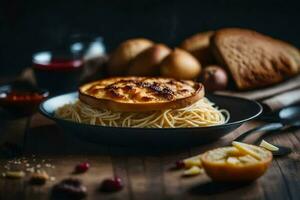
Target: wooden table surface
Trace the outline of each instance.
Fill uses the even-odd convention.
[[[35,114],[31,118],[5,119],[0,119],[0,131],[1,143],[7,142],[15,142],[22,143],[25,137],[23,157],[32,165],[41,164],[41,167],[47,171],[49,175],[55,177],[55,181],[49,181],[43,186],[34,186],[27,184],[28,177],[18,180],[13,180],[5,178],[0,178],[0,200],[15,199],[49,199],[51,186],[61,180],[70,177],[75,177],[81,179],[88,189],[87,199],[149,199],[153,200],[160,199],[273,199],[300,199],[300,131],[294,130],[287,131],[280,134],[266,136],[268,142],[289,146],[294,150],[289,156],[275,158],[266,174],[255,182],[244,185],[221,184],[213,183],[205,174],[194,177],[184,178],[181,170],[170,170],[176,161],[200,153],[210,148],[222,146],[231,141],[242,132],[258,124],[260,122],[252,122],[245,124],[237,130],[213,143],[196,147],[169,151],[149,150],[122,147],[102,146],[83,142],[65,135],[63,130],[54,123],[39,114]],[[114,193],[103,193],[98,191],[101,181],[115,174],[123,179],[125,186],[122,191]],[[91,166],[89,171],[81,175],[73,175],[72,172],[76,164],[84,161],[90,162]],[[4,172],[9,159],[1,158],[0,172]],[[46,163],[50,163],[52,167],[45,167]],[[258,137],[248,139],[249,143]]]

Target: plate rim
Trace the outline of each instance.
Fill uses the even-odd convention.
[[[230,126],[242,124],[246,122],[254,119],[261,115],[263,111],[263,107],[262,106],[258,101],[245,98],[226,95],[212,94],[208,94],[208,96],[225,97],[225,98],[236,99],[247,101],[255,104],[258,108],[258,112],[254,115],[248,118],[228,123],[224,124],[217,125],[204,127],[195,127],[173,128],[152,128],[130,127],[116,127],[106,126],[96,125],[81,123],[76,122],[59,118],[55,117],[52,113],[47,112],[44,108],[44,104],[48,101],[54,98],[57,98],[61,96],[76,95],[77,92],[78,95],[78,91],[75,91],[75,92],[71,92],[53,96],[46,99],[40,103],[39,108],[39,112],[44,116],[56,122],[56,123],[61,122],[67,123],[75,125],[85,126],[95,128],[113,129],[132,130],[145,130],[149,131],[154,130],[152,131],[162,130],[166,131],[177,130],[185,130],[198,129],[207,130],[216,128],[220,128]]]

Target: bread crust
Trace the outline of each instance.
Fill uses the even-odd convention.
[[[215,60],[212,53],[210,49],[210,39],[214,33],[214,31],[208,31],[206,32],[201,32],[191,36],[187,38],[181,43],[180,48],[181,48],[189,52],[194,56],[195,56],[200,63],[205,66],[207,65],[214,64],[215,64]]]
[[[165,57],[165,59],[161,62],[160,67],[160,72],[161,76],[166,77],[170,77],[178,79],[188,79],[192,80],[197,78],[201,72],[202,68],[201,64],[200,63],[192,54],[185,50],[179,48],[175,48],[169,55]]]
[[[168,56],[171,51],[172,50],[165,45],[163,44],[154,44],[154,45],[150,47],[136,56],[130,63],[128,71],[128,75],[137,76],[155,76],[159,75],[159,65],[163,59],[167,56]]]
[[[202,84],[191,81],[183,80],[177,80],[169,78],[129,77],[115,77],[97,81],[83,85],[79,89],[79,100],[97,109],[105,109],[113,111],[128,112],[142,112],[158,110],[175,109],[186,107],[194,103],[204,97],[204,88]],[[95,93],[92,91],[96,88]],[[113,95],[110,94],[113,90]]]
[[[108,71],[110,75],[123,75],[127,72],[130,62],[139,54],[153,45],[153,42],[147,39],[143,38],[133,38],[135,39],[130,39],[123,42],[114,50],[110,57],[108,64]]]
[[[227,29],[222,29],[216,32],[211,39],[211,48],[217,60],[221,65],[226,67],[231,74],[236,84],[237,88],[242,90],[259,88],[281,82],[281,81],[298,73],[300,69],[300,56],[299,52],[296,48],[289,44],[251,30],[235,28],[225,28]]]

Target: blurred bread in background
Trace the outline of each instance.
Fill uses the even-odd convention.
[[[230,73],[238,89],[244,90],[249,89],[259,88],[277,83],[287,78],[297,74],[300,70],[299,60],[300,56],[299,52],[296,48],[289,44],[251,30],[234,28],[228,28],[216,31],[211,40],[211,45],[216,59],[217,59],[221,66],[225,67]]]
[[[123,42],[113,51],[109,60],[108,67],[108,71],[109,75],[117,76],[118,75],[123,75],[127,72],[129,65],[130,61],[131,61],[140,53],[153,45],[153,42],[147,39],[141,38],[137,38],[133,39],[130,39]]]
[[[201,69],[201,65],[193,55],[192,55],[188,52],[182,49],[176,48],[162,61],[160,68],[161,75],[165,77],[171,77],[177,79],[195,79],[200,75]]]
[[[181,43],[180,48],[181,48],[189,52],[198,59],[199,62],[204,66],[216,63],[213,55],[210,49],[210,39],[214,33],[214,31],[209,31],[205,32],[201,32],[191,36],[192,37],[187,38]]]
[[[180,46],[172,50],[164,44],[160,43],[156,44],[147,39],[141,38],[130,39],[123,42],[112,53],[108,62],[107,69],[110,76],[125,76],[129,75],[142,76],[160,76],[169,77],[177,79],[190,79],[202,81],[209,91],[224,90],[231,89],[246,90],[257,89],[276,84],[299,73],[300,71],[300,54],[297,48],[287,43],[256,32],[248,29],[234,28],[226,28],[214,31],[200,32],[185,39]]]
[[[128,73],[128,75],[143,76],[158,76],[160,71],[159,66],[159,65],[164,58],[171,52],[171,49],[166,46],[167,45],[161,44],[154,44],[154,45],[145,50],[136,56],[131,62],[129,66]]]

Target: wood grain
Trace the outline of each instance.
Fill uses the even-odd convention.
[[[26,130],[26,120],[13,122],[17,128],[3,126],[1,130],[12,135],[17,131],[26,132],[25,151],[24,157],[30,160],[31,164],[50,162],[56,168],[45,168],[49,175],[55,177],[56,181],[49,181],[43,186],[32,186],[27,183],[29,177],[19,180],[0,179],[0,199],[25,199],[32,200],[49,198],[52,186],[61,180],[70,177],[81,179],[88,189],[88,199],[186,199],[295,199],[299,199],[300,179],[300,130],[291,130],[279,134],[263,136],[266,140],[276,144],[289,146],[293,148],[293,153],[288,156],[274,159],[272,165],[265,175],[253,183],[244,185],[238,184],[220,184],[212,182],[205,174],[194,177],[186,178],[182,177],[182,171],[172,170],[175,161],[201,153],[212,148],[227,145],[241,133],[260,123],[256,122],[247,123],[232,133],[215,142],[197,147],[189,148],[167,152],[149,152],[129,147],[101,146],[83,142],[65,135],[62,129],[40,115],[34,115],[31,119],[30,127]],[[105,193],[98,191],[102,181],[116,175],[121,177],[125,186],[122,191],[114,193]],[[75,165],[87,161],[92,165],[88,173],[77,175],[72,174]],[[5,166],[9,159],[2,159],[0,161],[0,172],[5,171]],[[248,143],[256,140],[257,136],[247,139]],[[8,137],[2,137],[2,143]],[[34,162],[32,155],[35,155]]]

